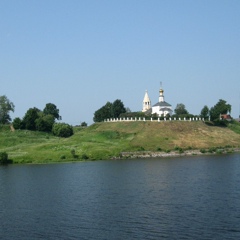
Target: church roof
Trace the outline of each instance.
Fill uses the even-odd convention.
[[[161,107],[161,111],[171,111],[173,110],[166,107],[163,107],[162,109]]]
[[[147,90],[146,89],[145,95],[143,101],[144,102],[151,102],[149,97],[148,94]]]
[[[171,107],[171,104],[168,103],[164,101],[165,102],[159,102],[152,106],[155,107],[153,106],[167,107]]]

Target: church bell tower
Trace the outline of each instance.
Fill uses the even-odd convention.
[[[143,107],[142,112],[144,112],[150,109],[151,107],[151,102],[149,97],[148,94],[147,90],[146,90],[143,101]]]

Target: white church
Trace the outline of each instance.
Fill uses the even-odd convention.
[[[169,115],[171,116],[173,111],[172,108],[171,104],[165,102],[163,92],[164,94],[164,90],[161,88],[160,87],[159,94],[159,100],[156,104],[151,107],[151,101],[148,95],[148,93],[146,90],[143,101],[143,105],[142,112],[150,113],[152,114],[156,114],[160,117],[166,117],[164,116]]]

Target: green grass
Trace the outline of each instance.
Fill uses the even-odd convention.
[[[69,138],[59,138],[47,133],[29,131],[25,130],[18,130],[11,132],[9,126],[0,126],[0,152],[4,151],[8,153],[10,159],[15,163],[45,163],[56,162],[79,161],[88,159],[93,160],[108,159],[120,156],[122,152],[149,151],[161,151],[165,152],[174,151],[179,151],[183,152],[188,149],[215,149],[220,146],[224,146],[239,147],[240,143],[240,124],[236,122],[229,124],[228,128],[209,126],[201,122],[173,122],[125,122],[103,123],[97,123],[85,128],[75,127],[73,136]]]
[[[228,128],[235,132],[235,133],[240,134],[240,122],[234,121],[228,124]]]

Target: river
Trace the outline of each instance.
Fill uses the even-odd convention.
[[[225,155],[183,157],[98,161],[61,164],[31,165],[12,165],[0,167],[0,239],[6,240],[11,239],[50,239],[62,239],[66,240],[81,239],[122,239],[202,239],[240,239],[240,153]]]

